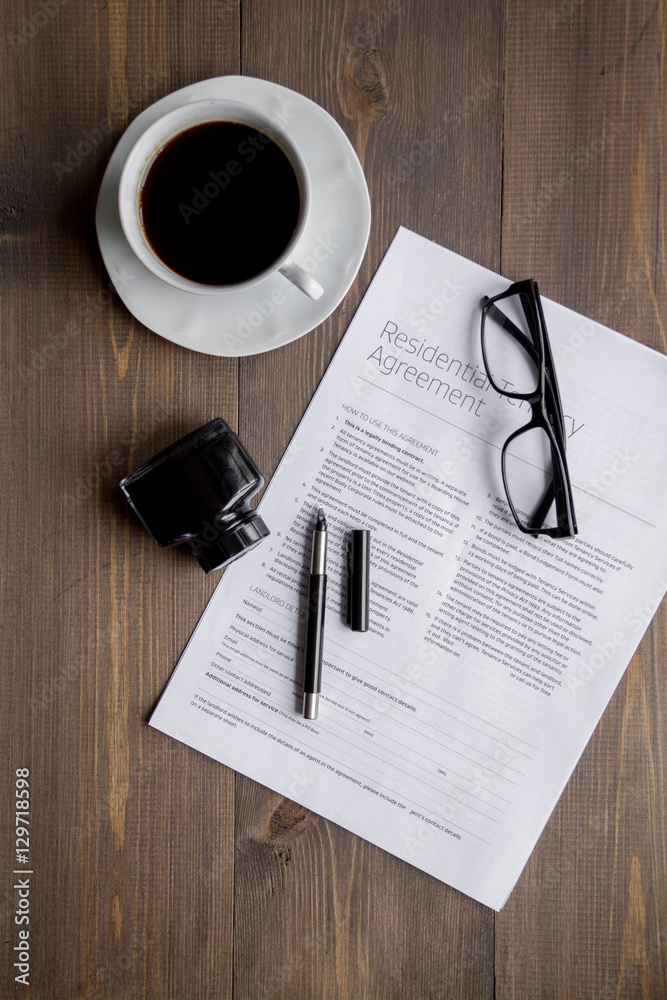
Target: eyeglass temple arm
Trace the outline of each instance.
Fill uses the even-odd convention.
[[[493,302],[488,304],[488,311],[490,315],[498,321],[502,328],[506,330],[520,345],[529,355],[532,361],[537,365],[539,360],[538,353],[534,346],[529,339]]]
[[[538,507],[531,518],[530,526],[536,528],[540,528],[545,521],[548,513],[555,500],[558,491],[553,481],[546,487],[544,495]],[[557,467],[554,465],[554,475],[557,474]]]
[[[550,508],[558,496],[564,497],[566,491],[566,487],[560,473],[560,466],[555,459],[553,465],[553,479],[546,488],[545,492],[541,501],[531,518],[530,526],[533,528],[540,528],[545,521]],[[557,514],[559,514],[557,502]]]

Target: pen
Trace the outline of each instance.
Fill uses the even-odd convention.
[[[303,714],[306,719],[317,720],[322,666],[326,588],[327,579],[326,572],[327,525],[323,510],[319,507],[317,521],[312,537],[311,568],[309,583],[306,628],[303,689]]]

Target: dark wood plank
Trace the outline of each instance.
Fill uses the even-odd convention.
[[[499,266],[500,155],[502,78],[502,8],[496,3],[411,5],[398,3],[293,2],[289,10],[268,0],[253,0],[242,8],[242,71],[294,88],[324,106],[343,127],[361,159],[369,185],[373,214],[370,244],[359,275],[339,310],[313,333],[277,351],[241,361],[239,425],[260,465],[270,470],[282,454],[361,297],[399,225],[405,225],[489,266]],[[493,913],[402,862],[273,793],[239,777],[237,785],[237,846],[235,987],[238,997],[287,998],[421,998],[492,997]]]
[[[5,802],[13,795],[13,769],[29,766],[33,793],[31,995],[37,997],[219,997],[231,991],[234,777],[225,769],[146,727],[147,717],[214,586],[190,557],[157,549],[118,496],[120,477],[179,435],[217,414],[237,422],[237,363],[190,353],[152,334],[132,318],[112,292],[96,244],[93,219],[97,191],[109,155],[128,122],[144,107],[176,87],[238,68],[239,8],[210,1],[193,7],[131,2],[125,4],[7,4],[3,5],[1,222],[3,531],[2,606],[11,610],[3,641],[1,745]],[[8,996],[15,925],[10,926],[11,876],[2,886],[7,945],[1,992]],[[13,841],[3,812],[3,843],[8,851]],[[10,39],[27,22],[26,38]]]
[[[513,278],[534,276],[547,295],[664,352],[664,323],[667,307],[663,213],[665,8],[664,2],[557,3],[541,6],[518,0],[508,0],[502,272]],[[667,992],[667,943],[664,902],[667,897],[664,650],[667,633],[667,610],[662,607],[627,671],[504,912],[496,920],[498,998],[631,998],[664,996]]]

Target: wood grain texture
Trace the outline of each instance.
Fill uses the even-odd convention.
[[[667,996],[665,753],[667,614],[659,610],[506,907],[499,916],[364,841],[151,729],[145,723],[214,586],[186,552],[156,549],[118,496],[117,482],[125,473],[183,433],[219,413],[235,426],[267,477],[275,468],[396,229],[401,224],[512,278],[535,276],[545,294],[665,352],[665,0],[553,0],[542,6],[522,0],[320,0],[207,0],[197,6],[139,0],[6,2],[0,12],[0,255],[0,447],[3,475],[0,705],[0,785],[5,803],[13,798],[14,768],[29,766],[33,796],[32,997],[47,1000],[279,1000],[524,1000],[652,1000]],[[127,124],[150,102],[197,79],[240,72],[269,79],[303,92],[335,116],[359,154],[369,183],[373,214],[370,244],[356,282],[334,315],[308,336],[271,353],[237,361],[194,354],[158,338],[130,316],[111,288],[97,248],[93,222],[95,200],[108,157]],[[0,890],[3,948],[0,997],[13,996],[14,893],[7,863]],[[14,814],[0,809],[0,840],[9,857]]]
[[[502,8],[496,3],[414,5],[403,3],[291,2],[287,38],[284,7],[266,0],[244,4],[242,23],[242,69],[249,75],[268,78],[302,92],[328,110],[342,126],[362,160],[372,203],[372,237],[359,275],[341,308],[312,334],[275,352],[241,360],[239,421],[244,437],[268,469],[281,456],[359,301],[400,224],[493,266],[499,265],[500,153],[502,54]],[[235,902],[235,984],[241,997],[312,1000],[339,998],[486,998],[492,996],[493,917],[491,912],[373,846],[240,777],[237,781],[237,858]],[[257,405],[264,391],[269,408]],[[488,236],[487,221],[493,220],[493,237]]]
[[[218,413],[237,423],[237,364],[189,353],[150,333],[132,318],[110,289],[97,247],[93,224],[95,200],[106,162],[123,129],[143,107],[177,87],[219,73],[239,71],[238,10],[221,21],[213,3],[178,9],[116,0],[107,4],[63,4],[44,22],[42,5],[5,5],[2,70],[2,229],[3,531],[2,606],[10,610],[3,640],[3,788],[13,796],[8,771],[28,765],[33,789],[32,995],[45,998],[218,997],[231,989],[234,775],[149,729],[144,723],[213,588],[197,565],[181,553],[158,551],[119,499],[117,483],[124,474],[176,437]],[[1,995],[14,995],[9,943],[3,955]],[[26,21],[28,32],[20,43],[6,37]],[[3,825],[3,845],[10,850],[10,830]],[[8,874],[1,891],[13,897]],[[11,914],[2,909],[7,931]]]
[[[666,347],[664,325],[667,308],[664,205],[666,5],[652,2],[567,2],[541,6],[514,0],[507,7],[503,232],[502,270],[511,278],[536,277],[543,293],[664,353]],[[664,669],[667,617],[664,606],[655,618],[564,793],[509,903],[496,920],[496,981],[498,998],[655,998],[667,995],[667,843]]]

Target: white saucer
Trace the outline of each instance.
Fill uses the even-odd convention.
[[[128,127],[111,156],[99,193],[96,212],[96,228],[103,260],[118,294],[131,313],[150,330],[184,347],[216,356],[240,357],[269,351],[303,336],[326,319],[344,298],[358,271],[367,245],[370,227],[370,202],[365,177],[356,153],[340,126],[324,109],[299,93],[268,81],[242,76],[223,76],[182,88],[145,109]],[[237,100],[255,106],[269,116],[276,116],[303,154],[312,180],[312,203],[304,234],[291,258],[311,273],[326,290],[318,301],[311,300],[277,272],[247,290],[212,295],[184,292],[155,277],[136,257],[123,234],[118,211],[118,184],[124,161],[139,136],[152,122],[176,106],[210,98]]]

